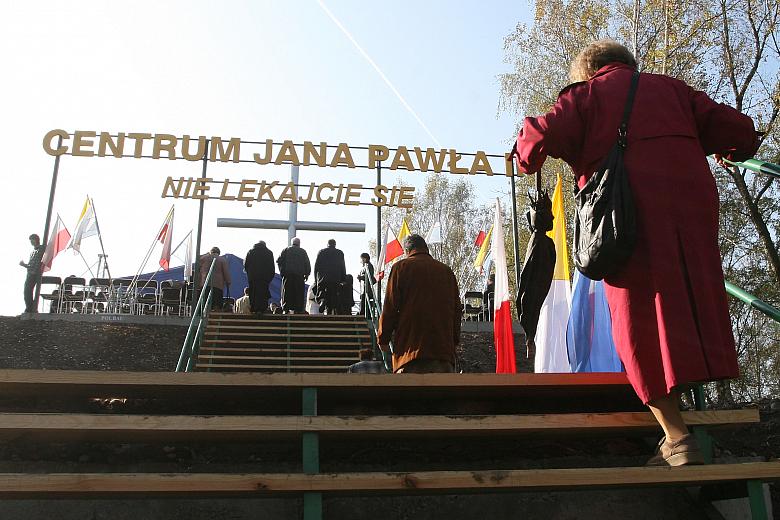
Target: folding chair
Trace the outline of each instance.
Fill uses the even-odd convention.
[[[467,291],[464,296],[463,315],[463,319],[466,321],[479,321],[482,315],[483,309],[483,293],[476,291]]]
[[[62,279],[60,277],[48,276],[41,276],[41,292],[40,296],[43,301],[49,302],[49,313],[57,313],[61,311],[60,307],[60,303]],[[50,293],[46,293],[43,289],[45,285],[52,285],[56,286]]]

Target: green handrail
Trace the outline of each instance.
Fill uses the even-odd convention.
[[[776,322],[780,322],[780,309],[777,308],[767,303],[755,296],[727,281],[725,281],[725,287],[728,294],[748,304],[771,318]]]
[[[190,371],[194,363],[194,358],[202,340],[203,334],[203,321],[207,318],[211,300],[211,291],[206,291],[202,289],[192,314],[192,318],[186,335],[175,371],[180,372]],[[216,257],[212,262],[204,282],[202,288],[210,287],[210,283],[216,261]]]
[[[730,165],[744,168],[754,172],[771,176],[776,178],[780,178],[780,165],[755,159],[750,159],[740,162],[730,161],[726,159],[722,159],[725,163]]]
[[[381,313],[381,304],[378,299],[374,297],[373,287],[370,283],[366,283],[366,306],[369,315],[367,319],[372,328],[373,333],[376,340],[377,347],[379,347],[379,320]],[[388,354],[378,348],[380,354],[385,368],[388,372],[392,372],[392,358],[393,346],[391,341],[389,345],[390,353]]]

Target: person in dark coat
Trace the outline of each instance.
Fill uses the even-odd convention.
[[[261,240],[248,252],[245,259],[244,266],[248,279],[248,285],[250,304],[250,313],[259,314],[265,313],[268,309],[268,301],[270,297],[269,285],[274,277],[275,271],[273,254],[267,247],[265,242]]]
[[[339,287],[339,305],[338,314],[345,315],[351,315],[354,304],[353,291],[353,275],[347,274],[344,280]]]
[[[305,281],[311,273],[311,265],[306,251],[300,247],[300,239],[296,237],[292,239],[291,245],[282,251],[277,261],[282,279],[281,301],[283,312],[292,313],[305,313]]]
[[[362,253],[360,257],[361,259],[361,270],[357,277],[360,282],[362,282],[361,287],[360,314],[367,317],[369,312],[367,305],[369,296],[373,298],[373,286],[376,282],[375,273],[374,268],[370,260],[370,255],[367,253]]]
[[[483,293],[483,317],[484,321],[493,321],[494,317],[495,283],[495,273],[490,273],[487,284]]]
[[[339,306],[338,297],[340,285],[345,279],[346,275],[345,261],[343,252],[335,247],[337,242],[333,239],[328,240],[328,247],[319,251],[315,263],[314,271],[317,290],[317,300],[321,307],[322,314],[337,314]]]
[[[25,280],[24,289],[25,313],[33,313],[37,312],[35,305],[35,292],[40,280],[42,269],[42,259],[46,248],[41,244],[40,237],[36,234],[32,234],[28,237],[33,248],[33,250],[30,255],[28,262],[20,261],[19,265],[23,267],[27,270],[27,275]]]
[[[677,465],[703,462],[703,458],[679,411],[679,393],[687,384],[738,377],[737,355],[729,315],[718,241],[719,199],[716,184],[706,156],[716,154],[736,162],[748,159],[757,151],[759,140],[751,118],[674,78],[659,74],[641,73],[627,133],[627,146],[624,157],[636,213],[637,241],[632,255],[619,271],[603,279],[611,315],[614,342],[630,383],[642,401],[646,403],[664,430],[665,437],[650,465]],[[571,64],[572,84],[560,92],[556,103],[546,115],[526,118],[516,144],[519,171],[532,174],[540,170],[547,156],[563,159],[573,169],[577,185],[582,188],[616,142],[630,83],[638,64],[629,50],[613,41],[598,41],[585,48]]]

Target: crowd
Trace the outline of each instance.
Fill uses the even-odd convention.
[[[336,240],[330,239],[326,247],[319,251],[315,260],[313,271],[314,278],[307,291],[306,284],[312,274],[312,266],[307,252],[300,246],[301,242],[297,237],[292,239],[290,245],[282,251],[277,259],[264,241],[257,242],[245,256],[244,267],[249,285],[244,290],[244,296],[236,300],[233,312],[260,315],[267,313],[288,314],[351,314],[355,303],[353,295],[353,277],[346,272],[344,253],[336,247]],[[214,266],[209,283],[212,309],[224,310],[224,291],[232,282],[226,259],[220,256],[220,248],[214,247],[199,258],[200,287],[204,285],[212,262]],[[363,253],[360,258],[362,268],[358,279],[361,283],[360,300],[360,312],[364,314],[368,312],[366,304],[371,285],[375,284],[374,271],[368,253]],[[271,295],[269,287],[275,276],[277,267],[282,281],[280,306],[269,302]]]

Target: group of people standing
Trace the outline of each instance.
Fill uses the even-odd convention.
[[[255,314],[263,314],[270,311],[269,302],[271,295],[269,286],[275,275],[277,266],[282,282],[280,312],[291,314],[303,314],[308,312],[306,306],[307,301],[313,302],[318,312],[324,314],[350,314],[354,304],[352,275],[347,274],[344,253],[336,247],[336,240],[330,239],[326,247],[318,252],[314,265],[314,279],[309,289],[307,298],[306,283],[312,274],[312,267],[307,253],[301,246],[300,238],[295,237],[274,262],[273,253],[261,239],[245,256],[244,267],[248,280],[248,286],[245,290],[246,299],[240,299],[236,303],[236,312],[247,312]],[[219,248],[215,248],[200,258],[202,282],[213,260],[217,259],[212,276],[212,301],[214,308],[222,308],[222,294],[225,286],[230,286],[230,276],[225,259],[219,256]],[[375,283],[374,273],[368,253],[363,253],[361,257],[362,269],[358,280],[363,281],[361,295],[361,312],[365,313],[366,286]],[[248,309],[244,308],[248,299]]]

